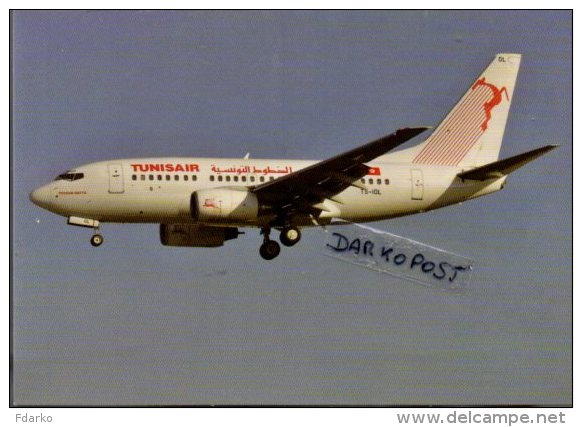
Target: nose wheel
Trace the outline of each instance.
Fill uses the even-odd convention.
[[[91,245],[95,247],[96,247],[100,246],[103,242],[104,240],[102,235],[97,232],[97,230],[96,229],[95,234],[93,234],[90,240]]]

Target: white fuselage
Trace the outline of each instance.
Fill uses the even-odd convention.
[[[179,158],[152,158],[113,160],[84,165],[68,172],[84,174],[80,180],[56,180],[34,191],[30,198],[37,204],[61,216],[86,218],[102,222],[139,223],[191,223],[190,198],[193,191],[219,187],[243,187],[256,186],[316,163],[311,161],[268,159]],[[369,164],[370,173],[338,195],[319,204],[321,215],[316,219],[319,224],[331,223],[334,219],[358,222],[374,221],[422,212],[452,204],[500,190],[507,177],[485,181],[463,181],[456,176],[462,170],[456,167],[377,161]],[[227,223],[230,226],[262,226],[260,217],[253,221]],[[306,222],[303,226],[314,225]]]

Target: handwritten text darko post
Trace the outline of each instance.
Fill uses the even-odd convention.
[[[350,256],[357,260],[359,264],[374,264],[380,271],[389,270],[400,273],[406,276],[414,276],[419,279],[435,281],[442,281],[448,284],[444,287],[451,287],[458,278],[460,273],[471,269],[471,265],[459,265],[444,259],[439,259],[437,254],[432,251],[424,251],[421,244],[416,247],[410,248],[399,247],[397,241],[376,241],[368,237],[350,237],[338,232],[333,232],[325,246],[334,253],[343,255],[343,258]]]

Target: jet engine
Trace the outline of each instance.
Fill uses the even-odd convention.
[[[191,201],[191,215],[194,220],[204,223],[252,223],[257,221],[259,210],[259,204],[256,195],[245,188],[236,188],[220,187],[218,188],[198,190],[192,194]]]
[[[239,233],[237,228],[231,227],[211,227],[195,224],[160,224],[160,237],[161,243],[165,246],[194,247],[218,247],[223,245],[224,241],[238,238]]]

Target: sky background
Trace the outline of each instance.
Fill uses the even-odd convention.
[[[572,401],[572,27],[571,12],[450,12],[257,12],[17,11],[12,13],[12,93],[13,405],[186,405],[231,404],[518,405],[569,405]],[[322,159],[407,126],[436,126],[496,53],[515,52],[524,54],[501,152],[503,158],[554,142],[562,146],[512,175],[504,191],[460,205],[410,217],[374,223],[374,227],[420,241],[476,260],[469,289],[459,294],[440,291],[330,259],[323,254],[324,232],[306,229],[301,243],[269,263],[258,257],[259,235],[256,229],[218,249],[162,247],[156,225],[103,224],[104,246],[92,248],[88,229],[67,226],[65,219],[32,205],[27,194],[73,166],[106,159],[155,156],[232,157]]]

